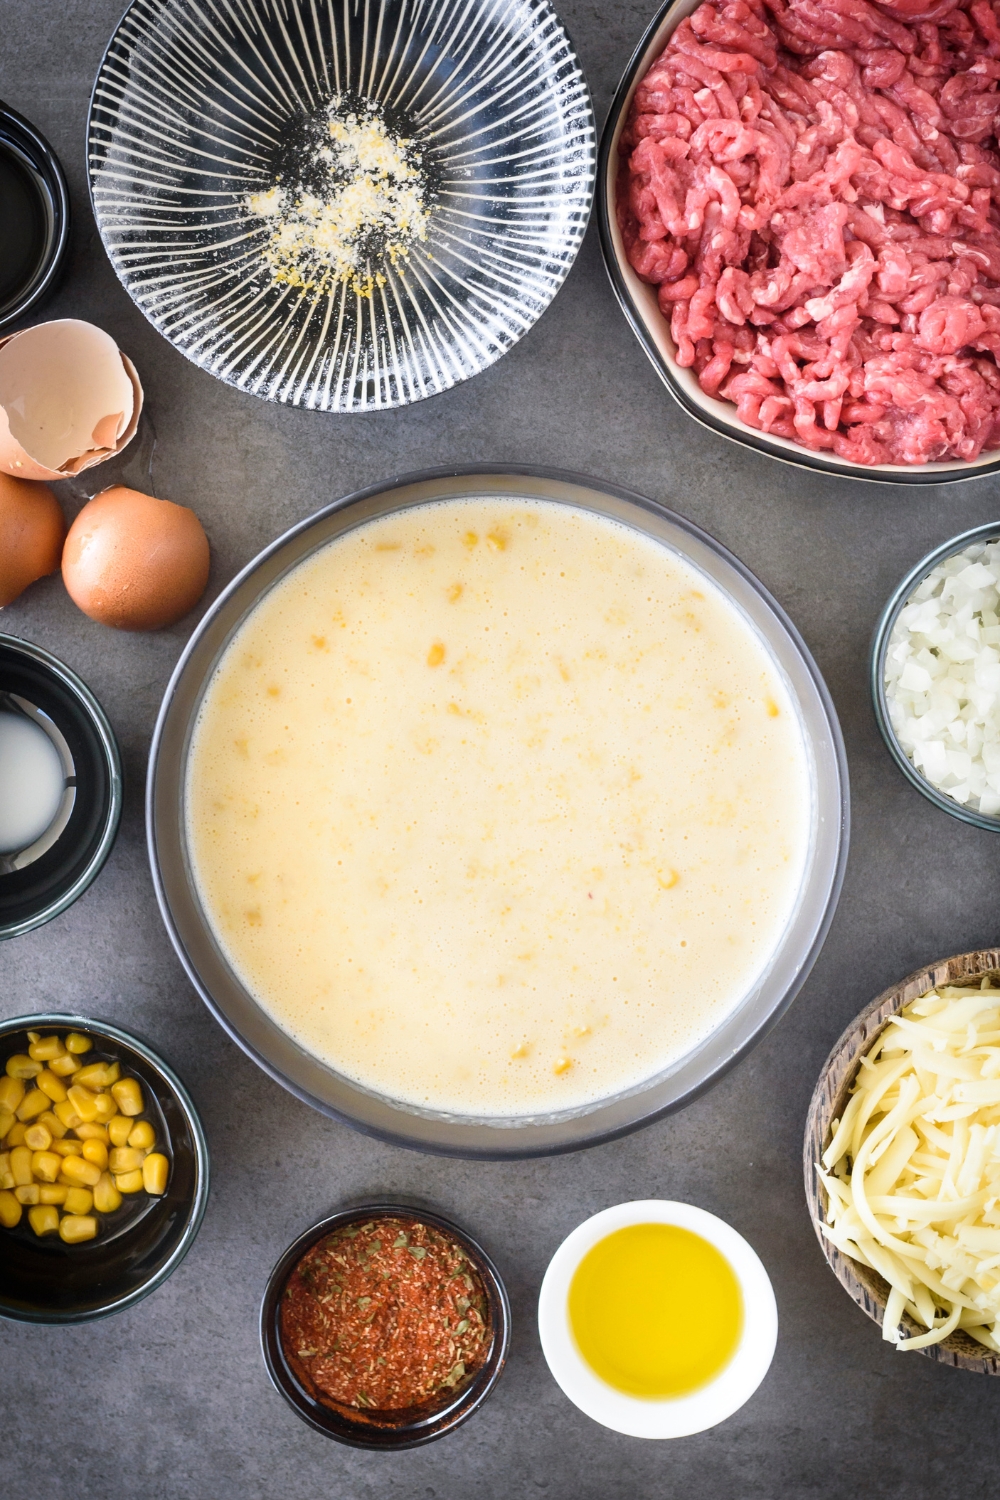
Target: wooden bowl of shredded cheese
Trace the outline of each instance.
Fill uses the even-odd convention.
[[[1000,1374],[1000,947],[956,955],[920,969],[876,998],[842,1034],[821,1072],[808,1112],[804,1145],[806,1195],[812,1221],[827,1260],[843,1286],[897,1348],[917,1350],[943,1363],[979,1373]]]

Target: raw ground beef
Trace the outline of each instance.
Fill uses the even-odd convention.
[[[683,367],[693,367],[704,392],[730,400],[748,425],[862,464],[913,464],[973,457],[1000,444],[1000,199],[1000,0],[893,0],[877,5],[861,0],[706,0],[675,32],[638,87],[621,142],[617,210],[629,261],[644,280],[655,285]]]

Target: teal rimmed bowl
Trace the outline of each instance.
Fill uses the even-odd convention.
[[[1000,832],[1000,816],[986,814],[966,807],[932,784],[913,763],[900,743],[893,728],[885,688],[885,659],[892,633],[900,613],[914,591],[935,566],[975,543],[1000,539],[1000,521],[985,524],[955,536],[926,555],[906,575],[890,597],[878,621],[873,640],[870,659],[870,687],[876,722],[890,754],[906,778],[936,807],[961,821],[992,832]]]

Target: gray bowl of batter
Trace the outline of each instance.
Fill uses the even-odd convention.
[[[550,1154],[614,1138],[689,1102],[746,1053],[793,1001],[823,943],[839,894],[847,852],[848,792],[843,740],[825,684],[793,625],[752,575],[713,539],[664,507],[614,487],[555,471],[489,468],[412,475],[335,502],[277,540],[231,583],[195,632],[168,686],[154,735],[147,790],[149,852],[161,912],[187,974],[219,1022],[262,1068],[305,1102],[370,1134],[423,1150],[485,1159]]]

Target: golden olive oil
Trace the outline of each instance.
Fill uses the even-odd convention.
[[[643,1223],[620,1229],[600,1241],[583,1257],[573,1277],[568,1296],[569,1322],[580,1353],[597,1375],[613,1388],[633,1396],[652,1399],[684,1396],[710,1382],[735,1354],[743,1326],[743,1303],[739,1284],[733,1269],[719,1250],[695,1232],[666,1223]]]

